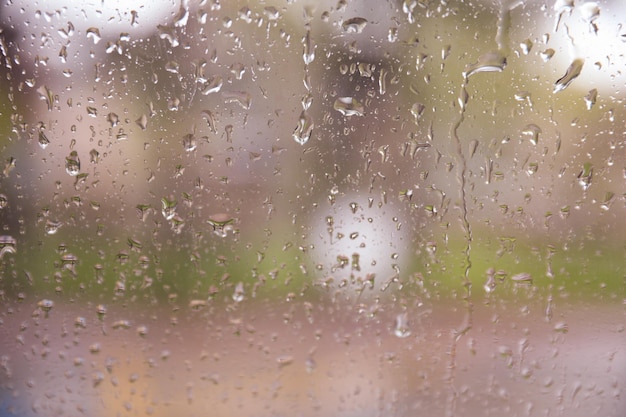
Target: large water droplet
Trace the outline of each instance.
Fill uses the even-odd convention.
[[[9,253],[13,254],[16,253],[16,247],[17,243],[16,239],[11,236],[7,235],[2,235],[0,238],[0,260],[2,260],[5,254]]]
[[[66,161],[65,165],[66,171],[70,176],[77,176],[80,172],[80,160],[76,151],[71,151],[69,155],[66,157]]]
[[[364,116],[364,106],[360,102],[355,99],[351,97],[338,97],[334,103],[333,108],[338,111],[345,116],[348,117],[355,115],[358,116]]]
[[[399,338],[405,338],[411,335],[411,332],[408,323],[408,316],[406,312],[397,315],[395,319],[394,335]]]
[[[355,17],[347,20],[342,23],[342,28],[344,32],[349,33],[362,33],[368,22],[366,19],[359,17]]]
[[[473,75],[477,73],[484,72],[502,72],[506,66],[507,62],[506,57],[499,51],[493,51],[480,56],[477,62],[467,66],[465,71],[463,74],[466,79]]]
[[[307,143],[310,138],[314,128],[314,123],[312,118],[305,109],[303,110],[300,115],[297,126],[293,133],[293,137],[295,141],[301,145]]]
[[[580,74],[585,60],[579,58],[574,60],[567,69],[565,75],[557,80],[553,91],[555,93],[563,90],[567,88],[573,80],[577,78]]]

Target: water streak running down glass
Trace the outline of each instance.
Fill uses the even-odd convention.
[[[0,416],[125,415],[308,416],[626,416],[626,222],[626,56],[626,6],[620,0],[477,0],[321,0],[185,0],[78,2],[12,0],[0,4],[0,114],[2,166],[0,192]]]

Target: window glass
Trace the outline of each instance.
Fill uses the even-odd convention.
[[[47,1],[5,0],[0,7],[0,169],[0,416],[74,415],[359,416],[467,415],[472,416],[623,416],[626,411],[626,336],[625,331],[626,135],[626,5],[621,1],[421,0]]]

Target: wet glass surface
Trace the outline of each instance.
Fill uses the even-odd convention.
[[[625,254],[626,177],[625,98],[626,6],[620,1],[335,1],[32,2],[13,0],[0,6],[0,114],[2,167],[0,197],[0,416],[72,415],[407,416],[422,414],[457,416],[622,416],[626,413]]]

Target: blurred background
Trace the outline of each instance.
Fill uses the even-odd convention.
[[[516,415],[621,416],[626,412],[625,257],[626,208],[625,89],[626,5],[616,1],[368,1],[16,1],[0,6],[0,147],[4,163],[0,186],[0,415],[264,415],[407,416],[422,412],[438,415]]]

